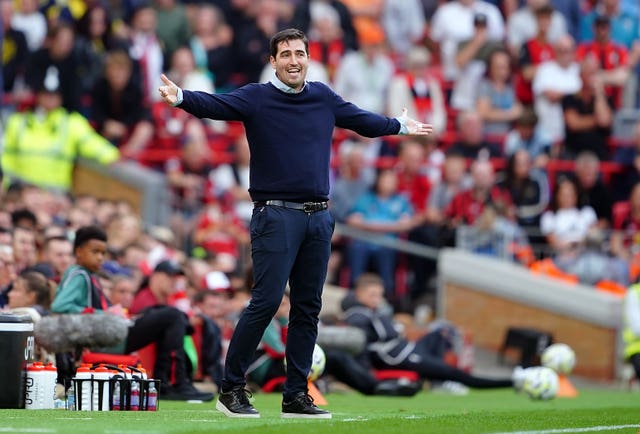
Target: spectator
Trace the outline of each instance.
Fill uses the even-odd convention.
[[[600,165],[600,161],[594,153],[587,151],[579,153],[575,161],[575,177],[578,187],[578,201],[581,206],[590,206],[594,210],[602,228],[609,228],[612,221],[612,202],[611,198],[612,194],[609,188],[604,182],[601,176]]]
[[[521,116],[523,111],[523,106],[517,101],[511,79],[511,59],[507,51],[499,49],[491,53],[488,60],[486,77],[480,83],[478,91],[478,98],[475,106],[477,111],[484,121],[483,135],[491,137],[498,143],[502,143],[513,122]]]
[[[551,147],[551,143],[543,134],[541,130],[537,128],[538,119],[532,108],[525,108],[521,116],[515,121],[514,128],[508,133],[505,139],[504,150],[505,156],[510,157],[520,150],[526,150],[532,159],[534,167],[541,169],[545,168],[549,160],[552,151]]]
[[[636,378],[640,378],[640,297],[638,284],[634,284],[629,289],[624,299],[624,327],[622,334],[624,345],[624,356],[625,360],[631,362],[635,372]]]
[[[562,14],[565,19],[567,26],[567,30],[570,36],[575,40],[581,40],[580,35],[580,22],[582,15],[581,4],[581,0],[551,0],[553,7]]]
[[[193,34],[187,44],[191,50],[197,70],[208,75],[209,79],[213,81],[215,90],[222,91],[230,89],[232,85],[230,81],[234,68],[232,53],[233,30],[226,22],[220,9],[212,5],[203,4],[198,7],[193,24]]]
[[[606,20],[610,22],[610,27],[609,29],[611,38],[614,43],[622,45],[630,50],[637,40],[639,29],[639,17],[631,15],[628,11],[620,7],[620,0],[601,0],[599,5],[587,14],[583,15],[580,24],[580,40],[585,42],[594,40],[596,38],[597,24],[598,19],[602,21]]]
[[[567,33],[567,24],[563,15],[554,9],[549,0],[526,0],[525,5],[521,7],[508,18],[507,23],[507,38],[509,46],[513,53],[518,53],[523,45],[529,40],[535,37],[539,32],[537,16],[539,10],[551,8],[550,19],[547,35],[547,40],[552,43],[560,37]]]
[[[299,29],[308,34],[310,34],[312,17],[311,16],[311,6],[315,3],[324,3],[328,4],[335,9],[339,16],[339,20],[342,36],[342,43],[346,51],[358,50],[358,41],[356,31],[353,25],[352,15],[348,7],[340,0],[302,0],[297,3],[293,18],[292,19],[291,26]]]
[[[81,97],[82,87],[78,85],[78,79],[82,65],[78,52],[74,50],[75,33],[74,28],[67,24],[60,24],[50,28],[42,48],[31,54],[27,63],[25,79],[31,91],[37,93],[46,79],[54,73],[57,73],[59,91],[62,97],[62,105],[68,112],[81,111]]]
[[[611,252],[616,257],[626,261],[631,264],[631,281],[637,281],[640,262],[640,255],[637,251],[639,242],[637,235],[640,231],[640,183],[636,183],[631,190],[627,200],[622,203],[624,212],[619,212],[614,215],[612,227],[613,231],[610,238]],[[613,206],[620,208],[621,204],[618,203]]]
[[[160,83],[158,78],[163,71],[165,61],[160,41],[157,34],[157,13],[151,4],[145,1],[137,2],[130,16],[130,29],[128,41],[129,56],[140,65],[141,80],[143,100],[144,103],[149,103],[158,99],[157,89]]]
[[[573,250],[586,239],[588,230],[597,224],[597,217],[595,211],[589,206],[580,207],[578,200],[578,187],[575,182],[568,178],[563,177],[557,181],[552,197],[550,209],[542,214],[540,226],[541,232],[546,238],[547,243],[554,253],[562,255]]]
[[[472,39],[474,33],[474,14],[484,14],[487,19],[485,38],[490,41],[499,41],[503,39],[505,32],[503,19],[499,9],[487,2],[478,0],[457,0],[440,5],[434,15],[431,23],[430,34],[431,38],[438,44],[443,70],[444,79],[451,82],[457,79],[459,75],[459,68],[456,63],[456,53],[460,42]]]
[[[11,289],[13,283],[17,276],[14,256],[12,244],[0,244],[0,308],[4,307],[8,302],[8,293]]]
[[[21,31],[13,27],[11,23],[14,10],[14,4],[13,0],[2,0],[0,3],[0,19],[2,20],[3,40],[3,44],[11,45],[16,47],[12,50],[3,49],[2,70],[2,79],[4,92],[13,96],[18,100],[13,102],[19,102],[20,98],[25,98],[25,89],[22,89],[22,95],[19,94],[15,95],[14,90],[19,92],[25,83],[26,77],[26,67],[29,50],[25,34]]]
[[[409,201],[397,191],[398,181],[395,172],[388,169],[379,171],[374,190],[366,193],[357,200],[352,211],[346,221],[349,226],[389,238],[395,238],[399,234],[408,232],[413,224],[413,210]],[[364,273],[370,260],[374,263],[374,269],[378,272],[385,283],[387,300],[394,300],[396,257],[396,251],[389,247],[379,245],[358,239],[352,239],[347,248],[348,261],[351,271],[351,279],[354,283],[360,275]]]
[[[126,46],[125,41],[117,36],[113,31],[113,25],[109,11],[106,7],[96,3],[88,8],[76,25],[76,49],[80,54],[80,58],[82,73],[78,78],[82,81],[83,95],[90,95],[93,90],[95,83],[104,75],[105,59],[108,52],[120,49],[125,50]]]
[[[458,45],[455,57],[455,61],[460,72],[454,84],[453,91],[451,97],[451,106],[456,109],[461,110],[467,110],[474,107],[477,97],[478,86],[487,69],[488,61],[491,53],[495,50],[502,49],[504,46],[501,41],[495,41],[490,39],[487,32],[488,20],[487,15],[478,12],[474,17],[473,21],[474,25],[474,33],[471,39],[462,41]]]
[[[347,50],[344,44],[343,37],[343,31],[340,25],[340,16],[336,9],[329,4],[321,1],[312,1],[310,4],[310,15],[311,19],[309,33],[309,52],[310,58],[319,62],[323,65],[327,72],[329,80],[333,81],[335,77],[335,73]]]
[[[381,18],[384,6],[384,0],[341,0],[342,3],[346,5],[350,12],[359,43],[362,44],[363,40],[368,39],[373,35],[382,34],[384,39],[384,29],[381,22]],[[360,44],[360,50],[362,47]]]
[[[578,60],[590,60],[600,66],[598,73],[600,79],[605,87],[606,96],[611,97],[615,107],[621,107],[622,103],[622,93],[629,78],[631,70],[637,63],[640,52],[636,52],[631,57],[625,46],[613,42],[610,35],[610,21],[608,17],[604,16],[598,16],[594,21],[594,37],[593,41],[583,42],[578,45],[576,56]]]
[[[154,0],[154,6],[156,13],[157,24],[156,31],[157,36],[163,48],[163,56],[165,61],[171,58],[178,47],[183,46],[187,43],[190,37],[191,29],[186,15],[185,8],[181,1],[175,0]]]
[[[516,76],[515,86],[517,99],[523,104],[528,105],[533,105],[532,81],[539,65],[554,58],[554,53],[553,46],[549,39],[549,32],[553,10],[552,6],[546,5],[535,10],[535,16],[537,27],[537,33],[532,37],[523,42],[518,53],[518,70]]]
[[[38,320],[42,316],[47,315],[49,311],[51,298],[55,291],[55,287],[53,283],[46,278],[48,277],[37,271],[28,269],[21,272],[16,279],[11,290],[8,294],[8,308],[16,312],[17,309],[29,309],[29,311],[22,311],[30,314],[33,318],[35,310],[35,316]]]
[[[422,122],[433,124],[434,134],[439,135],[445,131],[447,118],[445,99],[439,78],[435,76],[430,68],[431,56],[428,50],[423,47],[412,47],[406,55],[406,73],[396,73],[389,86],[387,97],[387,113],[396,113],[407,107],[410,116]]]
[[[70,112],[62,107],[62,99],[60,77],[62,72],[51,67],[46,77],[38,86],[35,110],[15,113],[8,118],[4,134],[4,147],[2,155],[2,168],[5,179],[24,181],[37,186],[67,192],[71,187],[73,170],[76,158],[81,157],[92,159],[104,164],[115,162],[119,156],[118,150],[93,130],[87,120],[77,113]]]
[[[129,353],[154,342],[156,346],[156,357],[153,376],[160,380],[160,397],[167,400],[187,400],[191,399],[212,400],[214,395],[197,392],[186,372],[186,360],[182,345],[187,327],[187,320],[183,313],[166,305],[147,310],[144,314],[134,318],[129,328],[127,337],[123,348],[113,348],[114,351]],[[51,307],[52,312],[61,314],[97,311],[107,311],[123,317],[124,313],[121,306],[112,306],[100,287],[96,275],[105,258],[107,238],[105,232],[99,228],[91,226],[80,228],[76,233],[74,244],[74,253],[76,264],[68,269],[59,285]],[[175,379],[172,383],[172,372]]]
[[[467,158],[476,159],[482,153],[487,153],[489,157],[499,157],[503,154],[496,145],[488,142],[484,139],[484,122],[480,114],[474,111],[463,111],[458,114],[457,121],[457,136],[458,140],[449,148],[454,152],[462,155]]]
[[[637,182],[640,181],[640,122],[636,122],[633,127],[632,132],[631,143],[627,146],[623,146],[616,149],[613,157],[613,161],[624,166],[623,172],[616,178],[612,189],[615,195],[613,200],[626,200],[628,193]]]
[[[73,265],[73,246],[71,241],[65,236],[52,236],[44,240],[41,258],[40,257],[41,262],[49,266],[53,272],[52,280],[57,283],[59,283],[62,276],[69,266]]]
[[[110,293],[110,301],[115,305],[119,305],[128,313],[134,300],[137,290],[135,280],[131,277],[121,273],[126,272],[126,268],[121,271],[115,274],[111,274],[112,286]]]
[[[342,302],[346,323],[364,331],[367,338],[367,356],[374,367],[380,369],[401,369],[415,371],[423,379],[434,381],[453,381],[475,388],[491,388],[510,387],[514,384],[511,379],[491,379],[474,376],[446,363],[444,359],[445,353],[453,348],[452,337],[447,334],[447,329],[436,330],[425,335],[416,342],[411,342],[398,333],[390,314],[384,312],[381,308],[385,288],[382,280],[377,275],[365,274],[357,280],[352,297],[348,295]]]
[[[22,0],[16,3],[20,8],[11,16],[7,17],[11,23],[11,27],[21,32],[23,32],[27,40],[28,48],[30,52],[34,52],[41,48],[46,36],[47,30],[47,23],[44,15],[38,10],[38,0]]]
[[[103,75],[96,82],[92,92],[92,102],[91,119],[99,133],[119,148],[123,158],[135,158],[148,146],[153,135],[153,125],[151,121],[151,113],[143,101],[143,90],[140,84],[134,77],[133,62],[124,51],[109,52],[105,59]]]
[[[13,254],[15,267],[17,272],[21,272],[23,270],[36,264],[37,260],[37,256],[36,233],[33,229],[20,227],[18,226],[13,229]]]
[[[426,22],[423,9],[420,0],[386,0],[384,4],[381,18],[383,26],[392,51],[400,55],[406,55],[412,48],[420,43],[426,31]]]
[[[539,119],[538,126],[542,133],[547,135],[553,143],[562,141],[565,135],[562,108],[562,100],[565,96],[578,92],[582,85],[580,77],[580,66],[574,62],[575,54],[575,45],[573,39],[568,36],[563,36],[554,43],[555,59],[542,63],[536,70],[532,85],[536,115]]]
[[[360,50],[349,53],[345,55],[336,72],[334,83],[334,90],[346,100],[350,101],[363,109],[377,113],[385,112],[387,89],[394,73],[394,66],[385,49],[384,32],[368,32],[360,41]]]
[[[549,204],[549,187],[547,178],[544,172],[533,167],[531,157],[527,150],[521,148],[510,156],[504,176],[497,182],[498,186],[509,192],[515,206],[515,214],[518,225],[524,229],[532,240],[538,240],[536,236],[539,230],[541,216]]]

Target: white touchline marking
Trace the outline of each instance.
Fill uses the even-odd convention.
[[[640,424],[630,424],[626,425],[595,426],[591,427],[575,428],[553,429],[544,430],[522,431],[512,431],[508,432],[494,433],[495,434],[550,434],[573,433],[607,431],[620,430],[632,428],[640,428]]]
[[[0,432],[17,433],[54,433],[58,431],[53,429],[37,428],[22,428],[4,427],[0,427]]]
[[[341,420],[344,422],[355,422],[368,421],[368,419],[364,418],[346,418]]]

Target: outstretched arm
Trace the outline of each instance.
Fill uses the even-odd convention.
[[[158,88],[159,92],[163,100],[168,104],[174,106],[178,103],[178,86],[169,79],[165,74],[161,74],[161,79],[164,84]]]
[[[427,135],[433,133],[433,126],[430,124],[422,123],[414,119],[408,117],[408,112],[407,108],[403,108],[402,114],[398,119],[401,124],[401,128],[398,134],[415,135]]]

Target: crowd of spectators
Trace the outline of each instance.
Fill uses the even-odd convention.
[[[181,307],[194,321],[205,316],[221,329],[223,347],[234,319],[247,301],[250,236],[248,226],[253,206],[248,191],[250,155],[241,125],[195,118],[160,101],[157,92],[161,72],[183,88],[223,93],[253,81],[270,81],[273,72],[268,62],[270,36],[286,27],[299,27],[309,35],[309,80],[322,80],[345,98],[368,110],[396,117],[405,106],[411,117],[434,125],[434,135],[424,139],[390,137],[372,140],[336,129],[333,143],[331,207],[338,222],[394,240],[400,238],[437,248],[454,245],[527,265],[548,256],[560,270],[592,285],[604,279],[625,286],[640,276],[637,230],[640,226],[640,115],[630,134],[616,135],[616,118],[625,110],[639,109],[640,12],[636,1],[616,0],[257,0],[144,0],[67,2],[26,0],[0,0],[3,36],[2,97],[3,134],[2,167],[5,188],[0,205],[0,307],[35,307],[36,314],[45,314],[52,300],[34,272],[56,283],[73,261],[71,247],[76,229],[95,224],[107,231],[108,258],[99,274],[106,294],[127,310],[134,306],[133,293],[153,279],[154,268],[166,258],[181,263],[185,274],[161,301]],[[77,156],[109,164],[125,158],[167,175],[173,213],[167,227],[146,227],[128,203],[72,195],[72,169]],[[336,235],[328,280],[350,287],[369,270],[380,274],[388,303],[433,301],[434,258],[408,256],[374,242]],[[201,374],[216,381],[217,366],[210,362]]]

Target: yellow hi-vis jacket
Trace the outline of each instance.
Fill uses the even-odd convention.
[[[623,334],[623,338],[625,346],[624,351],[624,356],[625,360],[629,359],[632,355],[640,353],[640,335],[636,335],[630,326],[626,313],[625,313]],[[628,303],[627,298],[633,296],[640,298],[640,284],[634,284],[629,287],[627,295],[625,299],[625,305]],[[626,311],[627,306],[625,306]]]
[[[71,188],[74,165],[76,158],[81,157],[94,160],[103,164],[115,162],[119,157],[119,150],[94,130],[86,119],[78,113],[67,111],[63,108],[57,108],[42,116],[31,112],[15,113],[9,116],[5,131],[1,163],[5,178],[12,180],[18,179],[43,188],[67,191]]]

